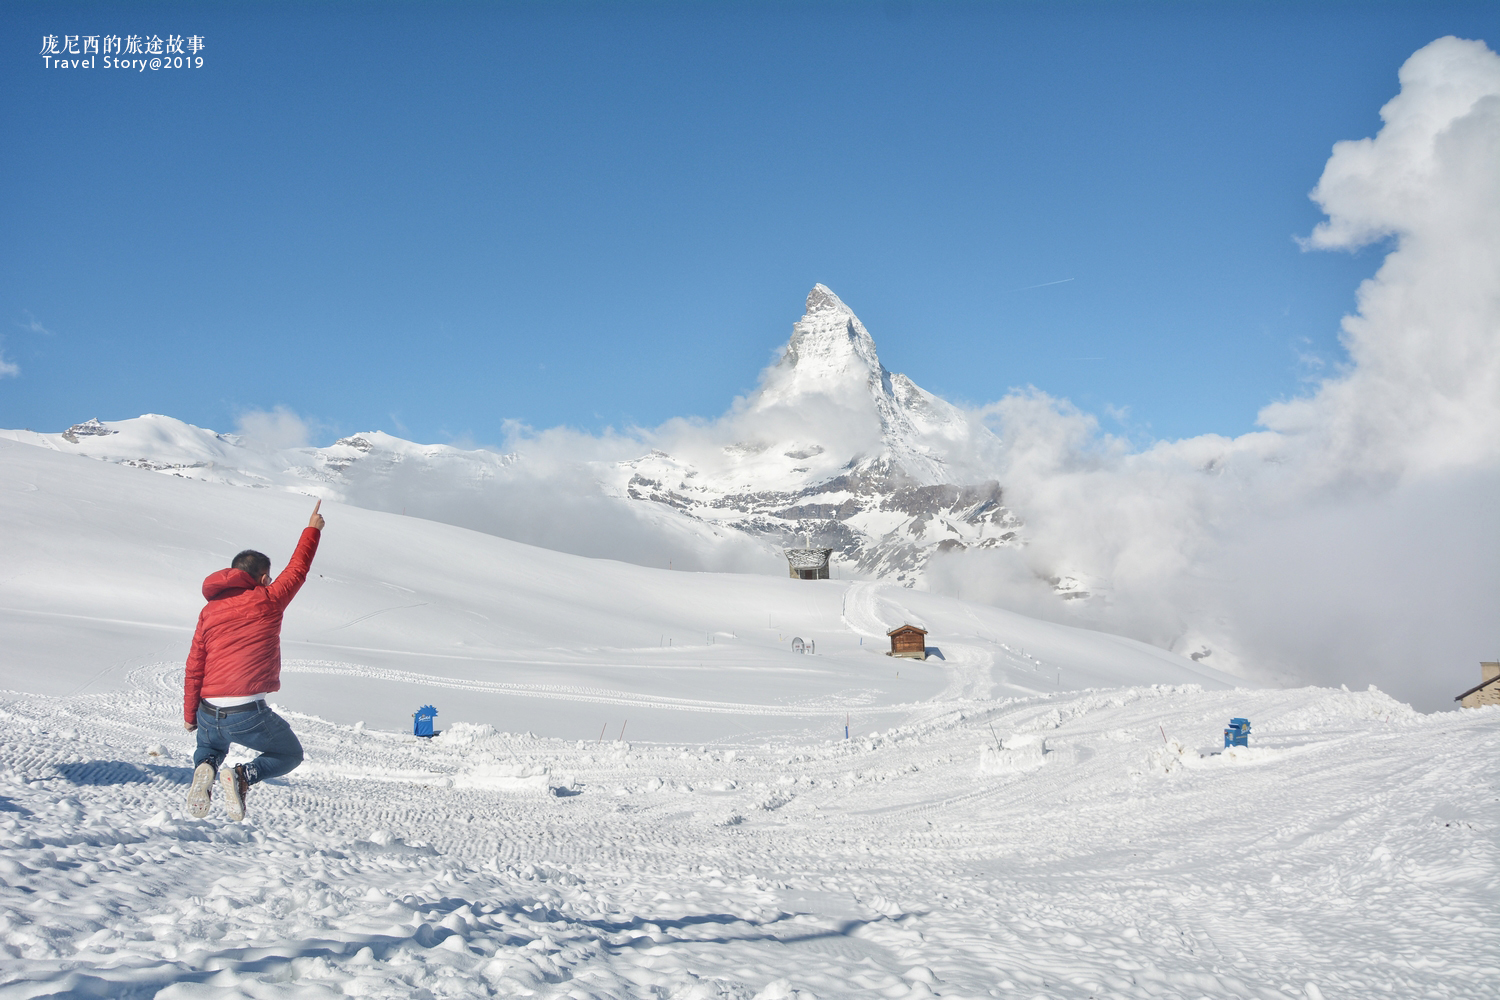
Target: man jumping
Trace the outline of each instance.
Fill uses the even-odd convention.
[[[184,698],[184,727],[197,732],[194,775],[187,799],[187,812],[198,819],[208,813],[215,776],[220,776],[226,810],[231,820],[243,820],[248,786],[293,771],[303,760],[302,746],[286,721],[266,706],[265,695],[280,690],[280,629],[284,611],[305,581],[325,523],[318,502],[285,570],[272,582],[269,557],[250,549],[235,555],[230,568],[212,573],[203,583],[202,592],[208,603],[200,614],[186,666]],[[232,742],[259,752],[255,760],[219,771]]]

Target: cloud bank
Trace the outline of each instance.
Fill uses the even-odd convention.
[[[1378,273],[1359,287],[1357,312],[1343,320],[1341,339],[1349,362],[1306,397],[1269,404],[1258,416],[1265,430],[1233,439],[1211,436],[1165,442],[1136,453],[1100,431],[1092,417],[1035,389],[1012,394],[986,410],[1007,444],[1001,477],[1014,507],[1028,519],[1028,549],[955,556],[934,568],[933,587],[1136,636],[1252,677],[1377,684],[1427,709],[1440,708],[1478,680],[1477,660],[1500,654],[1497,488],[1500,484],[1500,58],[1481,42],[1448,37],[1418,50],[1400,70],[1401,92],[1380,111],[1384,125],[1374,138],[1337,143],[1312,196],[1328,216],[1302,244],[1309,250],[1351,250],[1388,240],[1391,248]],[[1060,608],[1037,578],[1074,573],[1096,588],[1095,599]]]
[[[285,406],[278,406],[269,411],[252,409],[239,414],[236,423],[236,433],[248,447],[262,451],[274,451],[307,446],[313,429],[309,422]]]

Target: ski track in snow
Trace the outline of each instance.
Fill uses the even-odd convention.
[[[800,718],[842,718],[850,708],[864,709],[868,707],[863,700],[845,699],[826,706],[789,705],[770,705],[674,698],[594,688],[556,685],[533,685],[442,677],[435,675],[330,661],[288,660],[283,663],[283,673],[308,673],[413,683],[428,687],[585,703],[709,713]],[[881,705],[882,713],[899,712],[916,708],[913,704]],[[181,670],[172,664],[161,664],[162,670]]]
[[[850,631],[868,638],[883,639],[888,630],[904,623],[896,622],[887,625],[880,615],[877,604],[880,593],[887,585],[874,581],[854,581],[848,585],[843,595],[841,617],[844,624]]]
[[[180,669],[158,665],[135,669],[124,692],[63,698],[0,694],[0,997],[436,997],[789,998],[795,997],[1244,998],[1500,997],[1500,901],[1495,842],[1500,816],[1493,762],[1500,747],[1500,708],[1422,716],[1377,692],[1204,690],[1145,686],[913,710],[909,724],[847,741],[785,740],[705,747],[537,739],[459,723],[434,741],[293,717],[309,756],[302,770],[253,790],[245,824],[183,816],[192,740],[178,727]],[[1251,749],[1212,755],[1222,724],[1239,713],[1255,721]],[[875,591],[852,591],[851,628],[874,615]],[[954,666],[955,689],[981,684],[975,668]]]
[[[915,617],[895,603],[904,589],[876,581],[857,581],[849,584],[843,595],[841,621],[852,633],[883,641],[889,630],[907,622],[917,623]],[[989,698],[993,690],[990,669],[994,661],[991,652],[970,644],[946,642],[939,651],[940,661],[949,680],[930,708],[945,703]]]

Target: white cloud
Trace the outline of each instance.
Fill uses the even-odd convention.
[[[1329,216],[1303,244],[1312,249],[1353,249],[1384,239],[1392,246],[1379,272],[1359,288],[1357,312],[1342,323],[1348,363],[1304,397],[1264,407],[1259,432],[1232,439],[1205,435],[1132,452],[1071,405],[1031,389],[986,408],[1008,445],[1003,476],[1011,502],[1028,521],[1032,546],[1017,553],[963,555],[938,565],[933,585],[1129,634],[1185,652],[1214,649],[1210,661],[1256,675],[1378,684],[1429,709],[1477,681],[1476,661],[1500,650],[1500,630],[1493,613],[1500,587],[1492,556],[1500,540],[1493,500],[1500,475],[1500,58],[1480,43],[1445,37],[1416,52],[1400,70],[1401,91],[1381,112],[1385,124],[1376,138],[1338,143],[1312,196]],[[1045,594],[1037,577],[1076,574],[1098,591],[1094,600],[1060,605]]]
[[[21,310],[25,321],[16,321],[13,325],[27,332],[51,336],[53,332],[48,329],[28,310]],[[11,377],[18,377],[20,373],[19,365],[7,359],[0,352],[0,378]],[[4,338],[0,335],[0,345],[3,345]]]
[[[269,411],[251,410],[243,412],[237,417],[236,432],[247,445],[258,450],[272,451],[287,448],[305,447],[309,444],[312,429],[308,422],[286,407],[278,406]]]
[[[36,319],[36,317],[27,310],[22,310],[26,318],[25,322],[20,322],[16,323],[17,326],[30,332],[37,333],[48,336],[52,336],[52,331],[48,329]]]
[[[1264,426],[1300,439],[1331,474],[1407,476],[1470,465],[1500,456],[1500,231],[1500,58],[1482,43],[1448,37],[1432,43],[1413,55],[1400,70],[1401,92],[1380,111],[1385,124],[1376,138],[1338,143],[1312,196],[1329,215],[1304,244],[1310,248],[1351,250],[1391,237],[1396,244],[1377,274],[1359,287],[1357,313],[1344,320],[1342,340],[1353,366],[1346,374],[1324,381],[1313,397],[1267,406],[1259,416]]]

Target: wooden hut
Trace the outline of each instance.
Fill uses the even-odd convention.
[[[887,632],[891,640],[891,650],[887,655],[895,657],[913,658],[926,660],[926,630],[910,624],[904,624]]]
[[[1465,709],[1485,705],[1500,704],[1500,662],[1481,662],[1481,683],[1455,698]]]

